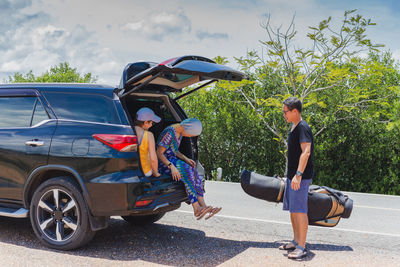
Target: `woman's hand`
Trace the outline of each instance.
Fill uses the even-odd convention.
[[[193,160],[187,157],[179,151],[178,150],[177,157],[182,160],[186,163],[193,167],[194,169],[196,165],[196,162]]]
[[[153,175],[151,175],[155,177],[159,177],[162,175],[158,172],[153,172]]]
[[[187,159],[186,162],[188,164],[194,168],[196,167],[196,162],[195,161],[191,159]]]
[[[181,176],[180,173],[176,167],[172,164],[170,169],[171,171],[172,176],[175,181],[179,181],[181,180]]]

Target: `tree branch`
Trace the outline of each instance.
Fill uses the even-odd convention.
[[[259,116],[265,125],[272,133],[278,137],[280,137],[280,135],[267,123],[262,115],[262,114],[259,113],[256,108],[253,104],[248,98],[246,94],[240,89],[239,90],[243,96],[244,96],[247,101],[247,102]]]

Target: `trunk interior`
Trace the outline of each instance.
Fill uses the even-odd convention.
[[[160,122],[155,124],[149,129],[153,134],[157,143],[158,138],[162,131],[171,124],[178,123],[187,118],[186,115],[180,107],[170,99],[167,94],[159,94],[142,92],[140,93],[133,93],[126,97],[121,101],[125,107],[125,109],[129,115],[131,125],[133,125],[136,113],[141,107],[147,107],[153,110],[155,114],[161,118]],[[179,151],[188,157],[196,161],[198,160],[197,149],[197,137],[188,138],[183,136],[179,150]]]

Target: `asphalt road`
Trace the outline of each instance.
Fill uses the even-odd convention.
[[[198,221],[193,217],[190,206],[183,204],[179,210],[169,213],[156,223],[145,227],[133,227],[118,217],[113,217],[108,228],[98,232],[92,242],[79,250],[63,252],[46,248],[35,238],[28,219],[0,218],[0,266],[157,266],[161,265],[178,266],[349,266],[400,266],[400,197],[354,193],[347,193],[354,201],[353,213],[349,219],[342,219],[335,228],[310,227],[307,243],[311,255],[299,262],[288,260],[284,253],[276,248],[281,244],[291,239],[291,230],[288,213],[282,211],[282,206],[255,199],[245,194],[238,183],[206,182],[206,199],[208,204],[223,206],[221,213],[208,221]]]
[[[381,195],[350,192],[345,192],[354,202],[353,211],[349,219],[342,219],[336,227],[332,228],[310,227],[313,229],[331,229],[335,231],[347,232],[365,234],[373,234],[380,236],[396,237],[400,239],[400,196]],[[207,181],[207,198],[211,204],[216,203],[221,203],[224,207],[224,215],[252,220],[257,220],[282,224],[288,223],[288,214],[282,211],[282,204],[277,204],[259,200],[248,195],[242,190],[240,184]]]

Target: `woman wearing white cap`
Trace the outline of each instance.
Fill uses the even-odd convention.
[[[144,107],[138,110],[136,114],[135,127],[136,134],[139,141],[138,143],[139,149],[140,162],[145,176],[153,176],[157,177],[161,175],[158,171],[158,161],[155,149],[155,142],[154,135],[148,129],[152,127],[154,123],[157,123],[161,121],[161,118],[155,115],[155,113],[149,108]]]
[[[214,208],[205,204],[204,197],[204,192],[201,179],[199,177],[195,168],[197,164],[193,160],[188,158],[178,150],[180,144],[183,136],[187,137],[191,137],[200,135],[202,128],[201,122],[197,119],[191,118],[185,120],[178,124],[169,125],[160,135],[157,144],[157,155],[160,161],[159,168],[161,172],[172,176],[174,180],[180,180],[184,183],[186,191],[193,208],[195,216],[200,219],[208,213],[210,214],[206,218],[207,220],[222,209],[220,207]]]

